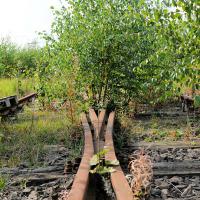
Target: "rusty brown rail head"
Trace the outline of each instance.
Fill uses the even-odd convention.
[[[106,116],[106,110],[104,109],[100,110],[99,115],[97,116],[94,110],[95,109],[89,109],[89,114],[92,125],[94,129],[94,136],[93,141],[94,139],[94,152],[96,153],[100,151],[104,147],[103,134],[104,124]]]
[[[28,101],[29,101],[37,96],[37,93],[33,93],[29,94],[23,97],[18,100],[18,104],[22,104]]]
[[[70,192],[66,200],[87,200],[87,195],[89,183],[90,160],[94,153],[94,149],[96,144],[92,139],[92,135],[85,113],[82,116],[82,123],[84,130],[85,141],[84,152],[78,171],[76,175]],[[133,198],[132,192],[130,187],[128,183],[120,166],[114,167],[116,171],[111,174],[111,181],[114,192],[117,200],[132,200]],[[102,143],[105,138],[105,147],[109,149],[109,150],[105,156],[105,160],[112,161],[117,159],[115,153],[112,133],[113,133],[114,120],[115,116],[115,112],[111,112],[109,116],[105,134],[103,139],[98,140]],[[92,125],[96,128],[98,125],[98,135],[102,133],[105,127],[106,110],[101,110],[98,117],[93,109],[89,109],[89,115],[91,119]],[[92,197],[93,200],[96,197]],[[96,135],[93,136],[96,137]]]
[[[106,114],[105,116],[106,111],[104,109],[100,110],[100,112],[98,118],[94,110],[95,109],[89,109],[89,114],[91,121],[92,124],[94,128],[96,138],[99,138],[103,128],[103,124],[105,120],[105,118]]]
[[[68,200],[82,200],[86,199],[86,197],[89,181],[89,180],[90,160],[93,155],[94,151],[92,137],[91,131],[85,114],[82,114],[82,123],[84,130],[84,136],[85,142],[84,151],[80,165],[77,173],[74,180],[71,190],[67,199]]]
[[[111,181],[117,200],[132,200],[133,198],[132,190],[131,189],[128,183],[120,166],[116,166],[115,169],[116,171],[112,173],[111,174]],[[110,161],[118,160],[117,159],[115,153],[113,141],[113,135],[112,137],[114,123],[115,113],[116,112],[111,112],[108,119],[107,127],[105,137],[105,148],[107,148],[109,150],[105,156],[105,160]]]

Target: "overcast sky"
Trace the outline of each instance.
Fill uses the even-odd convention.
[[[38,37],[37,32],[45,30],[48,31],[50,30],[50,26],[53,19],[52,12],[51,14],[50,6],[59,7],[61,2],[58,0],[0,0],[0,37],[11,36],[12,41],[20,45],[25,45],[23,44],[29,43]]]

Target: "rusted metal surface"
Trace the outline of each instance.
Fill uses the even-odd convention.
[[[106,115],[106,110],[104,109],[103,108],[100,112],[99,116],[98,117],[99,126],[100,128],[98,134],[99,138],[104,138],[104,136],[103,132],[104,126]]]
[[[5,97],[0,99],[0,110],[2,110],[6,108],[10,107],[17,104],[18,103],[16,94],[15,96],[11,96]]]
[[[99,115],[97,116],[94,110],[95,109],[89,109],[89,114],[92,125],[94,129],[94,139],[93,137],[94,145],[94,149],[95,153],[99,152],[102,148],[103,150],[104,144],[104,133],[103,135],[104,124],[106,116],[106,111],[107,110],[103,109],[99,111]]]
[[[95,109],[89,109],[89,114],[91,121],[92,124],[94,128],[96,138],[99,138],[100,137],[100,133],[102,132],[104,122],[105,122],[106,113],[105,109],[100,110],[99,115],[100,116],[97,116],[94,110]]]
[[[99,127],[98,118],[94,110],[95,109],[89,109],[89,116],[94,129],[95,137],[96,138],[98,138]]]
[[[18,104],[22,104],[23,103],[32,101],[32,99],[34,99],[37,95],[37,93],[32,93],[23,97],[18,100]]]
[[[82,123],[84,130],[84,136],[85,142],[84,151],[80,165],[77,173],[75,177],[75,179],[73,183],[72,188],[67,199],[68,200],[85,200],[86,198],[89,181],[90,160],[93,155],[94,151],[92,137],[91,131],[85,114],[82,114]]]
[[[22,109],[24,105],[25,104],[31,101],[37,96],[37,93],[32,93],[28,95],[23,97],[22,98],[18,100],[17,97],[18,96],[12,96],[0,99],[0,116],[5,117],[9,116],[10,115],[14,115]]]
[[[68,197],[66,200],[90,200],[96,199],[96,194],[94,189],[92,193],[88,186],[95,187],[95,181],[90,179],[89,180],[90,160],[93,155],[96,143],[92,141],[92,134],[85,114],[82,114],[82,123],[84,128],[85,140],[84,152],[81,163],[80,165],[70,192]],[[106,111],[102,109],[98,116],[96,114],[94,110],[90,108],[89,113],[91,122],[94,128],[97,132],[93,137],[97,138],[95,137],[101,138],[97,141],[110,150],[105,154],[105,160],[114,161],[112,160],[117,160],[115,152],[112,133],[114,124],[115,112],[111,112],[108,119],[107,128],[105,123],[106,117]],[[114,167],[116,171],[110,174],[112,186],[117,200],[132,200],[133,198],[131,189],[128,183],[120,166]]]
[[[111,181],[117,200],[132,200],[133,198],[132,192],[130,187],[128,183],[120,166],[116,166],[118,167],[115,167],[116,172],[111,173]],[[110,161],[117,160],[115,153],[113,141],[113,135],[112,137],[114,123],[115,113],[116,112],[111,112],[108,119],[107,127],[105,137],[105,148],[107,148],[109,150],[107,154],[105,156],[105,160]]]

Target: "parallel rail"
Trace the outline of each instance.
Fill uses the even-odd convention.
[[[37,95],[37,93],[33,93],[29,94],[23,97],[18,100],[18,104],[23,104],[29,102],[31,102],[33,98],[34,99]]]
[[[111,174],[111,181],[117,200],[133,200],[132,191],[128,183],[120,166],[116,166],[115,168],[116,172],[112,173]],[[110,161],[118,160],[115,154],[115,151],[114,146],[112,133],[113,133],[114,120],[115,116],[115,112],[111,112],[109,116],[108,121],[105,137],[105,145],[109,150],[107,154],[105,156],[105,160]]]
[[[70,200],[82,200],[86,199],[87,191],[89,183],[89,176],[90,164],[90,160],[93,155],[94,151],[92,137],[91,131],[85,114],[82,114],[82,123],[84,130],[84,141],[85,139],[84,151],[80,165],[74,180],[71,190],[67,199]]]
[[[93,135],[85,114],[82,115],[82,123],[84,131],[84,136],[85,140],[84,151],[80,165],[77,173],[74,180],[72,187],[66,200],[95,200],[97,194],[93,194],[92,198],[90,193],[88,197],[88,195],[90,176],[89,172],[90,168],[90,160],[94,153],[98,152],[104,148],[108,148],[109,150],[105,156],[105,160],[109,161],[113,161],[117,159],[115,154],[115,150],[113,140],[113,131],[115,115],[115,112],[111,112],[107,118],[105,110],[101,110],[98,116],[96,114],[94,110],[90,108],[89,115],[91,124],[93,127],[94,132]],[[111,173],[110,180],[117,200],[132,200],[133,198],[132,191],[128,183],[120,166],[115,166],[115,172]],[[105,125],[107,121],[107,126]]]

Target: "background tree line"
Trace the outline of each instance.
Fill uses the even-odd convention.
[[[23,48],[18,46],[14,43],[11,41],[9,37],[5,37],[7,38],[2,38],[0,41],[0,77],[3,78],[16,78],[17,76],[21,77],[23,76],[28,78],[29,77],[33,75],[36,70],[37,66],[37,60],[39,56],[41,53],[41,49],[37,48],[36,46],[32,47],[28,45],[24,47]]]

